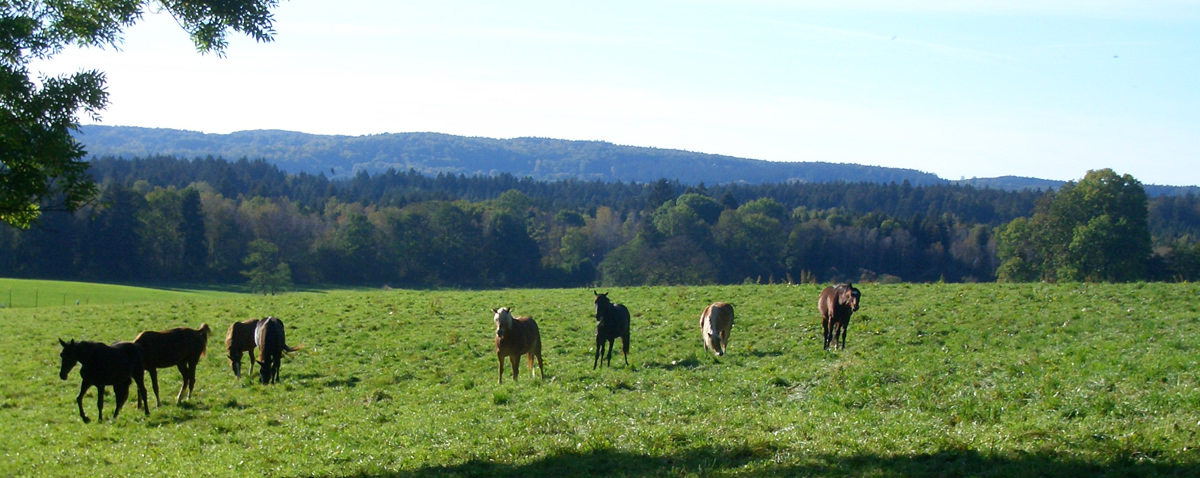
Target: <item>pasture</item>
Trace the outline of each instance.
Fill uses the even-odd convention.
[[[592,290],[358,291],[190,299],[120,305],[90,305],[0,310],[0,363],[6,379],[0,383],[0,476],[313,476],[317,477],[550,476],[1198,476],[1200,470],[1200,287],[1195,284],[859,285],[862,307],[850,320],[845,350],[825,351],[816,300],[823,285],[620,288],[606,291],[632,314],[630,362],[592,370],[595,345]],[[147,418],[127,405],[119,419],[83,424],[74,406],[80,377],[58,378],[58,339],[130,340],[141,330],[200,325],[204,321],[214,328],[191,400],[178,405],[168,399]],[[279,384],[263,386],[249,373],[236,381],[223,354],[223,333],[231,322],[270,314],[285,320],[288,344],[305,349],[284,359]],[[519,381],[497,385],[492,309],[503,305],[536,319],[543,335],[546,380],[534,379],[522,359]],[[733,303],[737,312],[727,355],[718,360],[702,346],[698,314],[717,300]],[[158,378],[165,391],[180,386],[179,372],[162,368]],[[94,391],[84,401],[94,407]]]
[[[0,308],[28,308],[76,305],[125,304],[154,301],[181,300],[192,298],[204,298],[229,297],[237,294],[217,290],[148,288],[128,285],[89,283],[80,282],[0,278]]]

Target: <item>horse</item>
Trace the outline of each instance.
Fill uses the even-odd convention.
[[[231,368],[236,377],[240,379],[241,359],[243,354],[248,352],[253,354],[255,347],[255,342],[254,333],[257,325],[261,319],[250,319],[240,322],[235,322],[229,326],[225,339],[225,344],[230,365]],[[252,374],[255,361],[251,354],[250,367],[250,371]]]
[[[700,324],[702,335],[702,340],[706,350],[712,351],[717,356],[724,356],[734,321],[734,310],[732,305],[724,302],[715,302],[705,308],[700,316]]]
[[[201,357],[206,355],[207,341],[212,329],[204,322],[199,329],[179,327],[163,331],[144,331],[138,334],[134,341],[142,350],[142,357],[145,370],[149,373],[156,398],[156,405],[161,406],[157,376],[157,369],[176,366],[182,375],[183,381],[177,397],[177,403],[182,402],[186,391],[189,401],[195,384],[196,367]]]
[[[827,287],[821,292],[818,303],[818,308],[821,315],[824,332],[824,349],[828,350],[832,341],[838,349],[844,349],[847,329],[851,314],[858,310],[861,296],[861,292],[850,283],[845,283]]]
[[[519,375],[519,359],[521,355],[527,355],[528,367],[534,376],[533,362],[536,356],[538,369],[544,380],[544,374],[542,354],[542,345],[539,328],[532,317],[513,317],[509,306],[492,310],[496,327],[495,334],[495,343],[497,356],[499,364],[499,384],[503,383],[505,357],[510,360],[512,368],[512,377],[515,383]]]
[[[293,348],[286,345],[284,326],[283,322],[275,317],[268,317],[258,321],[254,333],[254,340],[258,350],[258,363],[260,367],[260,382],[263,384],[278,383],[282,355],[285,351],[289,353],[297,351],[300,347]]]
[[[90,422],[84,411],[82,403],[85,393],[93,384],[97,389],[97,406],[98,420],[103,421],[103,412],[104,386],[112,386],[117,403],[113,415],[114,421],[128,397],[130,383],[136,380],[137,388],[137,406],[144,409],[147,416],[149,416],[146,390],[144,384],[144,370],[140,347],[132,342],[117,342],[111,345],[96,342],[71,340],[69,343],[59,339],[62,348],[61,355],[60,379],[66,380],[69,373],[76,363],[80,364],[81,388],[76,400],[81,418],[86,423]]]
[[[606,341],[608,348],[606,359],[610,368],[613,346],[617,337],[621,338],[622,344],[622,350],[626,366],[628,366],[628,357],[630,341],[630,315],[628,309],[623,304],[614,304],[607,298],[608,293],[600,293],[593,291],[595,296],[594,300],[596,325],[596,347],[593,368],[595,370],[603,353]]]

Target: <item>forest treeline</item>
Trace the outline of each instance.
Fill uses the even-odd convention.
[[[993,281],[997,274],[996,231],[1016,218],[1027,217],[1053,193],[1034,191],[1014,192],[947,184],[933,185],[846,183],[737,185],[689,185],[667,180],[639,183],[570,180],[542,181],[512,176],[427,175],[397,170],[333,180],[321,175],[286,173],[264,160],[158,157],[135,159],[93,158],[90,171],[100,185],[100,195],[91,205],[73,213],[46,214],[35,229],[0,229],[0,276],[104,281],[238,283],[269,279],[289,283],[421,287],[487,287],[691,284],[759,282],[902,281]],[[1148,219],[1154,249],[1145,280],[1195,280],[1200,272],[1200,198],[1191,195],[1150,197]]]

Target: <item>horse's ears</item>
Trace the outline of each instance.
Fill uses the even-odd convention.
[[[65,342],[60,338],[57,340],[59,341],[61,345],[65,347],[68,344]]]
[[[498,313],[498,309],[494,308],[491,309],[491,310],[494,314],[497,313]]]

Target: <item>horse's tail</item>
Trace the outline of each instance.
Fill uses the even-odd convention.
[[[207,351],[207,344],[208,338],[211,333],[211,328],[207,323],[203,323],[197,331],[201,334],[202,338],[200,342],[200,356],[202,357],[206,355]]]
[[[305,346],[302,344],[295,347],[290,347],[284,343],[283,347],[283,351],[287,353],[293,353],[302,350]]]

